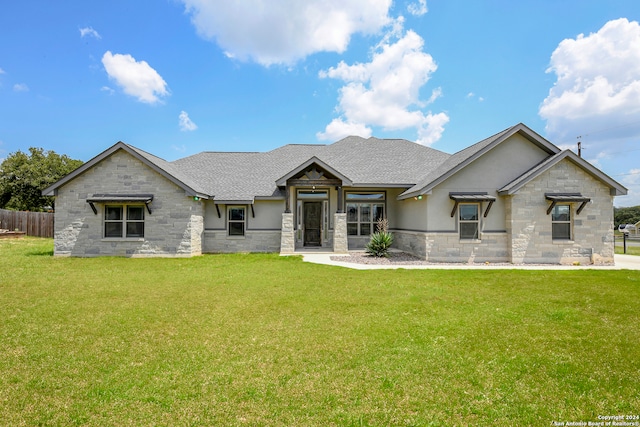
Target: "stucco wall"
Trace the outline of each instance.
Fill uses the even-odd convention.
[[[509,198],[508,219],[508,231],[511,242],[511,257],[514,263],[553,263],[570,264],[576,262],[584,264],[594,263],[599,264],[613,264],[614,243],[613,234],[613,198],[608,187],[585,172],[569,160],[565,159],[520,189],[517,194]],[[578,216],[576,212],[580,204],[573,202],[571,211],[573,220],[572,231],[573,240],[568,241],[552,240],[552,231],[551,216],[545,213],[550,204],[543,194],[549,192],[570,192],[579,193],[592,199],[592,203],[588,203]]]
[[[406,209],[399,215],[401,228],[394,230],[395,240],[394,246],[433,262],[498,262],[567,264],[576,263],[612,264],[614,251],[612,198],[609,188],[567,159],[561,162],[521,189],[513,196],[498,196],[497,190],[547,157],[547,153],[519,135],[515,135],[456,174],[435,187],[432,192],[421,201],[409,200]],[[487,217],[480,217],[480,239],[476,241],[459,240],[457,215],[450,216],[455,203],[449,197],[449,192],[485,192],[497,198]],[[572,241],[553,240],[551,234],[551,217],[545,213],[550,203],[543,195],[549,192],[579,193],[593,200],[577,216],[578,203],[572,204]],[[421,220],[428,222],[425,231],[418,228]],[[488,205],[485,201],[482,206],[483,213]]]
[[[189,256],[201,254],[202,248],[203,218],[204,212],[203,203],[185,195],[185,191],[121,149],[58,189],[56,200],[54,252],[58,256],[77,256],[84,257],[112,255],[117,256]],[[151,207],[152,213],[145,212],[145,238],[125,239],[103,238],[104,203],[95,204],[98,213],[94,214],[86,199],[96,193],[135,194],[153,194],[154,198]]]
[[[498,196],[497,190],[549,156],[547,152],[520,135],[516,134],[500,144],[451,177],[442,182],[420,200],[409,199],[403,202],[395,235],[394,246],[433,262],[507,262],[510,255],[506,221],[507,208],[505,198]],[[459,228],[457,211],[450,215],[456,203],[449,198],[450,192],[471,192],[486,193],[496,198],[487,217],[483,217],[489,202],[482,202],[479,222],[480,238],[472,241],[459,238]]]
[[[451,211],[456,203],[448,197],[450,192],[486,192],[490,195],[496,197],[496,202],[492,205],[489,215],[485,218],[481,218],[481,230],[497,232],[505,230],[505,209],[504,198],[498,197],[497,190],[510,182],[545,159],[550,155],[520,135],[516,134],[500,144],[451,177],[435,187],[427,199],[428,232],[457,231],[457,216],[451,217]],[[486,201],[482,207],[486,209]]]
[[[207,201],[206,206],[205,227],[203,251],[209,253],[244,252],[280,252],[282,217],[285,205],[283,200],[256,200],[252,210],[251,205],[238,205],[246,208],[245,236],[229,236],[227,230],[227,210],[229,205],[218,205],[217,211],[213,201]],[[219,209],[220,217],[218,216]]]
[[[428,214],[427,205],[427,196],[425,196],[420,200],[416,200],[412,198],[398,201],[396,202],[392,221],[390,217],[390,228],[408,231],[427,231]]]

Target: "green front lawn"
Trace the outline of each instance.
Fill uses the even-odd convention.
[[[584,270],[557,271],[417,270],[358,271],[304,263],[298,258],[273,255],[215,255],[186,259],[53,259],[50,239],[0,240],[0,425],[237,426],[271,425],[288,426],[550,425],[554,422],[598,421],[598,415],[638,415],[640,411],[640,272]]]
[[[628,245],[627,248],[626,253],[627,255],[631,255],[640,256],[640,247],[636,246],[632,246]],[[615,253],[618,254],[625,254],[623,246],[616,246],[615,249]]]

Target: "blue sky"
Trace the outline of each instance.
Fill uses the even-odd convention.
[[[25,0],[3,4],[0,20],[0,157],[35,146],[86,161],[120,140],[171,161],[201,151],[266,151],[288,143],[331,143],[349,134],[408,139],[452,153],[521,121],[560,147],[575,149],[580,136],[584,157],[629,188],[629,195],[616,198],[616,206],[640,205],[640,4],[635,0],[499,0],[244,0],[159,0],[63,1]]]

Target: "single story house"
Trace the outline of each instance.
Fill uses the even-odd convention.
[[[626,194],[627,189],[570,150],[562,150],[523,124],[517,124],[452,155],[407,140],[348,137],[329,145],[286,145],[268,152],[205,152],[170,162],[120,141],[42,192],[55,197],[55,256],[192,256],[207,253],[236,252],[277,252],[288,254],[313,248],[340,253],[364,248],[379,219],[385,217],[394,236],[394,247],[433,262],[476,262],[613,264],[613,197]]]

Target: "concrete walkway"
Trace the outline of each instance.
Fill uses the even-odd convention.
[[[486,264],[439,263],[419,265],[384,265],[352,263],[331,260],[331,256],[337,256],[333,253],[319,252],[301,252],[294,255],[302,255],[305,262],[338,266],[359,270],[378,269],[472,269],[485,270],[512,269],[535,270],[578,270],[582,269],[605,270],[640,270],[640,256],[626,255],[615,255],[615,266],[599,266],[587,265],[583,266],[563,265],[524,265]]]

